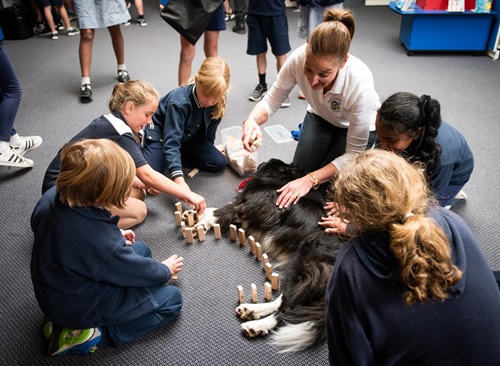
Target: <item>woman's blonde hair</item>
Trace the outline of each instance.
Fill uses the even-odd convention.
[[[214,107],[212,115],[212,119],[219,119],[224,116],[226,108],[226,94],[229,89],[230,73],[228,65],[222,58],[217,56],[218,57],[209,57],[204,60],[196,75],[196,87],[200,89],[203,93],[205,95],[209,97],[220,98],[219,102]]]
[[[353,14],[348,8],[342,9],[333,8],[326,11],[324,17],[323,22],[318,25],[310,35],[306,48],[306,52],[308,56],[321,57],[336,57],[339,65],[346,61],[350,47],[351,42],[355,31],[355,23]]]
[[[113,141],[106,139],[85,139],[68,144],[61,150],[61,157],[60,172],[56,181],[56,189],[59,194],[61,201],[71,207],[77,207],[100,206],[105,207],[116,206],[122,209],[130,193],[131,186],[136,172],[134,161],[126,151]]]
[[[423,170],[412,165],[403,158],[391,152],[377,149],[372,149],[358,155],[340,172],[334,186],[334,198],[341,208],[340,216],[352,223],[354,234],[365,232],[379,232],[388,231],[390,235],[390,248],[399,264],[400,276],[407,289],[403,295],[405,303],[410,304],[417,302],[447,299],[449,294],[447,290],[461,279],[461,272],[452,262],[450,246],[447,237],[441,228],[428,215],[431,194],[428,188]]]
[[[108,104],[110,111],[115,111],[119,112],[122,111],[127,102],[132,102],[136,106],[142,106],[159,100],[159,92],[149,83],[142,80],[132,80],[124,83],[118,83],[114,86],[111,97]]]

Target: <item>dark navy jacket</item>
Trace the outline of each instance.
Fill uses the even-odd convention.
[[[388,233],[365,235],[346,244],[338,254],[334,271],[327,289],[327,325],[329,356],[331,365],[495,365],[500,359],[500,292],[492,272],[472,232],[458,215],[440,207],[431,216],[444,231],[450,242],[453,260],[462,272],[462,278],[452,290],[450,299],[441,302],[419,303],[409,306],[403,304],[402,293],[404,288],[399,278],[398,265],[389,248]]]
[[[93,207],[71,208],[61,203],[54,187],[46,192],[37,203],[31,218],[31,226],[34,233],[34,242],[31,263],[31,276],[36,297],[40,307],[47,318],[62,326],[74,328],[86,328],[123,323],[149,313],[155,307],[155,302],[147,287],[165,284],[170,278],[170,271],[167,266],[155,259],[136,254],[132,248],[126,245],[120,230],[116,225],[118,217],[110,217],[110,211]]]

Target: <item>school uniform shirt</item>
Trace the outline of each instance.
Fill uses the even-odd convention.
[[[492,272],[476,239],[464,221],[455,213],[442,208],[437,208],[431,212],[431,216],[444,231],[449,240],[454,264],[462,271],[462,278],[450,291],[450,298],[444,301],[436,301],[429,303],[418,303],[408,306],[403,303],[402,293],[406,289],[400,280],[398,264],[389,247],[389,234],[385,232],[368,234],[350,241],[339,252],[331,279],[327,288],[327,329],[330,364],[335,365],[491,365],[500,360],[500,293]]]
[[[182,170],[181,147],[183,142],[194,141],[198,140],[207,141],[214,145],[217,129],[222,119],[212,119],[213,107],[203,107],[196,97],[195,88],[195,83],[185,86],[174,89],[161,99],[157,110],[152,118],[153,122],[153,126],[147,126],[145,130],[145,138],[151,141],[162,142],[166,165],[170,172],[172,179],[183,175]]]
[[[120,230],[117,226],[118,216],[111,217],[109,210],[93,207],[77,207],[71,208],[60,201],[55,186],[46,192],[38,202],[31,216],[31,225],[34,235],[34,240],[31,263],[31,274],[35,295],[42,311],[53,322],[62,326],[81,329],[123,323],[140,317],[152,311],[157,303],[147,288],[166,283],[170,278],[171,274],[168,267],[155,259],[137,254],[131,247],[126,245]]]
[[[348,129],[345,153],[332,162],[339,172],[356,154],[365,151],[370,131],[375,131],[375,123],[377,111],[380,106],[380,101],[374,87],[373,75],[369,69],[361,60],[350,54],[344,67],[339,70],[335,81],[330,91],[324,94],[322,90],[313,90],[303,71],[307,43],[293,52],[287,59],[271,88],[259,104],[267,110],[269,117],[276,112],[294,87],[298,85],[308,103],[307,111],[318,115],[336,127]]]
[[[443,121],[438,131],[436,141],[442,148],[441,153],[436,164],[429,172],[429,180],[434,192],[438,193],[443,189],[449,186],[457,186],[464,185],[469,179],[472,173],[474,166],[473,154],[464,136],[459,131],[449,124]]]
[[[94,120],[84,129],[70,140],[70,142],[85,139],[108,139],[115,142],[130,154],[134,162],[136,169],[147,164],[135,136],[123,117],[118,111],[113,113],[101,116]],[[60,170],[61,155],[61,149],[49,165],[45,174],[42,189],[42,194],[55,185],[56,180]]]

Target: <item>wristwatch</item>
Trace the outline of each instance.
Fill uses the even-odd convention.
[[[313,182],[313,187],[311,188],[315,190],[318,189],[319,185],[319,181],[317,177],[312,173],[306,173],[312,178]]]

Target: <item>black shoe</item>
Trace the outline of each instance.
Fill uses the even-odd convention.
[[[80,93],[80,97],[83,98],[91,98],[92,96],[92,89],[90,84],[84,84],[81,86]]]
[[[126,82],[130,80],[130,78],[129,74],[127,70],[118,70],[118,80],[121,84],[122,83]]]
[[[237,24],[233,26],[232,31],[239,34],[245,34],[246,32],[246,28],[244,24]]]

